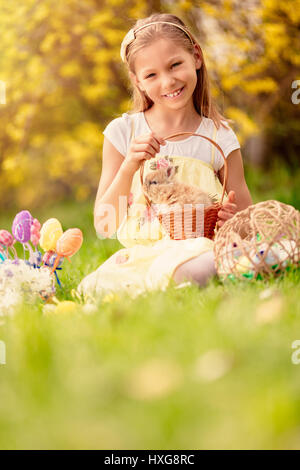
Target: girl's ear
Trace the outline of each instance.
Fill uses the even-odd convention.
[[[194,57],[196,70],[200,69],[202,65],[202,53],[200,48],[198,44],[194,44]]]
[[[130,70],[129,75],[132,81],[135,85],[136,86],[138,87],[141,92],[145,91],[145,90],[141,88],[140,83],[137,78],[136,74],[132,73]]]
[[[137,81],[137,78],[135,74],[133,72],[129,71],[129,75],[131,80],[135,85]]]

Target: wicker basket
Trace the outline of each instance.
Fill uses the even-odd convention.
[[[223,279],[265,279],[278,276],[292,269],[300,267],[300,213],[294,207],[275,200],[268,200],[250,206],[246,209],[237,213],[221,227],[215,238],[214,251],[218,275]]]
[[[164,229],[168,232],[171,239],[182,240],[182,239],[195,238],[203,236],[210,239],[213,239],[218,218],[218,212],[222,205],[224,197],[228,171],[226,158],[220,146],[214,141],[208,137],[200,134],[189,132],[180,132],[163,138],[166,140],[182,135],[202,137],[212,143],[220,152],[224,160],[224,178],[222,194],[220,202],[207,207],[204,210],[202,205],[188,204],[183,207],[175,208],[171,206],[167,206],[163,212],[157,210],[157,206],[151,202],[146,193],[144,191],[144,196],[146,201],[147,207],[151,208],[153,212],[158,218]],[[142,188],[144,181],[144,161],[140,168],[140,177]]]

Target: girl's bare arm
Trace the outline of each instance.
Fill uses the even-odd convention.
[[[127,210],[127,202],[134,174],[139,168],[142,162],[147,159],[153,158],[160,149],[160,144],[164,144],[163,139],[155,136],[153,132],[139,137],[131,142],[128,153],[125,158],[110,142],[110,141],[104,137],[102,165],[102,171],[96,198],[94,209],[94,225],[97,233],[105,237],[109,237],[113,235],[126,214]]]
[[[133,175],[129,174],[124,171],[124,157],[110,142],[105,136],[104,138],[102,160],[102,170],[94,207],[94,225],[97,233],[98,233],[104,237],[110,237],[113,233],[109,230],[110,226],[106,227],[108,231],[104,233],[102,223],[104,218],[109,217],[105,205],[110,205],[115,212],[115,219],[109,225],[112,227],[117,227],[117,222],[123,214],[119,214],[119,197],[122,196],[128,197],[132,181]]]
[[[228,172],[227,182],[226,187],[226,191],[228,195],[231,190],[235,192],[236,203],[238,211],[242,210],[253,204],[252,200],[247,184],[245,180],[243,163],[240,149],[236,149],[229,154],[227,158]],[[222,185],[223,184],[224,178],[224,165],[219,172],[219,179]]]

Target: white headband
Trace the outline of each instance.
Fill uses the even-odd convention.
[[[126,50],[128,45],[136,38],[135,34],[142,29],[151,25],[156,24],[167,24],[172,25],[182,30],[189,38],[193,46],[194,42],[189,32],[181,26],[175,23],[168,22],[164,21],[155,21],[157,22],[152,22],[144,25],[140,27],[135,30],[133,28],[128,31],[122,42],[121,47],[120,53],[122,61],[125,62],[126,60]]]

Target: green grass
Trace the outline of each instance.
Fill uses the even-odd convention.
[[[300,211],[300,195],[299,191],[300,183],[300,167],[292,170],[285,166],[278,160],[275,157],[269,169],[264,169],[260,167],[252,167],[246,164],[245,167],[245,175],[254,203],[264,200],[275,199],[287,204],[291,204]]]
[[[222,284],[215,278],[204,290],[193,286],[177,289],[172,284],[166,291],[143,295],[134,300],[125,296],[108,303],[99,303],[95,312],[88,315],[80,303],[73,313],[58,315],[43,315],[43,303],[39,300],[33,305],[25,305],[12,317],[0,321],[0,340],[5,341],[7,364],[0,366],[0,448],[11,449],[49,448],[150,449],[205,449],[226,448],[286,449],[300,447],[300,367],[292,363],[292,342],[300,337],[300,312],[299,273],[291,273],[283,279],[267,282]],[[71,292],[85,276],[121,246],[114,240],[101,241],[96,238],[92,223],[92,203],[67,204],[33,213],[43,222],[50,217],[60,218],[64,229],[78,226],[84,232],[84,245],[72,259],[72,263],[64,262],[61,278],[64,288],[56,294],[60,300],[72,299]],[[14,214],[6,214],[0,221],[1,228],[10,228]],[[260,296],[267,288],[271,294],[265,301]],[[268,317],[262,322],[261,306]]]

